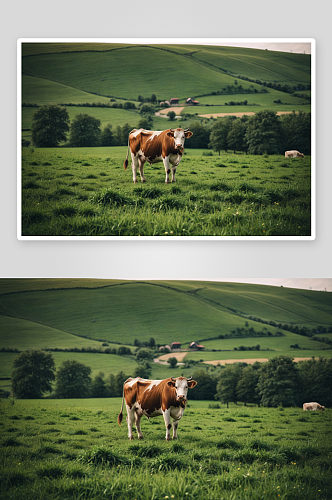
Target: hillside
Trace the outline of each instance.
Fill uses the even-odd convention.
[[[243,106],[232,106],[232,111],[225,107],[230,100],[237,102],[247,101],[245,111],[256,112],[262,109],[272,109],[282,112],[296,110],[310,111],[310,100],[302,98],[304,90],[311,87],[311,55],[297,54],[231,47],[179,45],[86,44],[28,43],[22,45],[22,103],[40,105],[52,103],[75,106],[69,108],[71,121],[76,114],[85,112],[101,120],[103,127],[108,123],[122,126],[126,123],[133,127],[137,126],[140,118],[138,110],[121,110],[108,107],[104,111],[104,117],[100,117],[100,106],[110,106],[110,99],[121,105],[127,100],[133,101],[138,109],[138,95],[148,98],[154,93],[159,101],[177,97],[183,105],[188,97],[199,98],[200,104],[199,109],[194,106],[186,106],[182,113],[194,117],[198,114],[218,113],[222,111],[243,112]],[[23,107],[24,137],[29,138],[26,132],[31,126],[31,116],[35,108]],[[154,128],[165,128],[166,119],[154,117]],[[303,89],[300,97],[285,91],[285,86]],[[82,104],[90,106],[83,109],[75,107]],[[226,95],[217,95],[221,92]]]
[[[57,368],[66,359],[75,359],[91,367],[93,376],[102,371],[106,375],[123,371],[127,374],[133,373],[138,364],[135,354],[135,341],[147,342],[154,337],[156,345],[163,345],[178,341],[186,352],[192,341],[203,343],[205,350],[185,353],[183,362],[190,360],[215,364],[227,360],[232,363],[237,359],[267,359],[284,353],[295,358],[332,357],[331,343],[326,343],[326,339],[332,339],[332,297],[331,293],[250,284],[192,281],[140,281],[77,279],[0,279],[0,388],[10,389],[10,376],[15,352],[30,348],[48,349],[52,351]],[[152,363],[152,378],[163,378],[169,376],[169,366],[161,363]],[[316,340],[289,330],[288,328],[304,326],[309,329],[320,327],[321,333],[316,335]],[[121,345],[128,347],[132,350],[132,356],[122,356],[109,351]],[[190,376],[192,372],[191,366],[180,365],[171,372]]]

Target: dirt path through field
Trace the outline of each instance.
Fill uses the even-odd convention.
[[[184,357],[188,354],[187,350],[186,352],[180,352],[170,353],[160,356],[158,359],[162,361],[166,361],[166,363],[168,359],[172,357],[175,357],[178,361],[182,361]]]
[[[159,115],[166,115],[169,113],[167,112],[173,111],[177,114],[175,115],[180,115],[181,111],[185,108],[183,107],[185,106],[181,107],[175,106],[177,107],[169,107],[159,111]]]

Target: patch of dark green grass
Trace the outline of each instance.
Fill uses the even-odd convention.
[[[76,206],[72,205],[66,205],[64,204],[54,208],[53,213],[58,216],[70,217],[76,215],[78,211],[78,209]]]
[[[15,447],[22,446],[22,443],[15,438],[8,438],[0,442],[2,447]]]
[[[129,451],[134,455],[141,457],[152,458],[158,456],[163,453],[164,450],[159,446],[155,445],[140,445],[136,444],[129,447]]]
[[[43,464],[43,465],[37,468],[36,471],[37,476],[41,478],[57,478],[63,476],[65,473],[65,469],[62,467],[56,465],[50,464]]]
[[[210,186],[210,190],[213,191],[230,191],[231,188],[225,183],[223,182],[215,182]]]
[[[78,456],[77,460],[80,462],[94,464],[94,465],[101,464],[110,465],[108,466],[126,465],[131,462],[123,455],[122,456],[112,450],[112,448],[102,445],[100,446],[95,446],[90,449],[84,451]]]

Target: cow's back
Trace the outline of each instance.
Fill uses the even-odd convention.
[[[131,152],[135,155],[139,153],[148,158],[153,157],[160,156],[162,151],[162,144],[165,137],[167,131],[151,131],[143,129],[134,130],[129,134]]]
[[[153,410],[160,409],[176,403],[173,392],[174,390],[166,384],[171,379],[159,380],[149,380],[138,378],[136,379],[130,379],[124,386],[126,403],[130,408],[136,404],[143,410],[147,412],[153,412]]]

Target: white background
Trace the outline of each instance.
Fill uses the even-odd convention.
[[[1,101],[0,208],[1,240],[0,277],[85,277],[131,279],[194,279],[215,280],[228,278],[311,277],[332,277],[331,187],[332,183],[331,90],[331,51],[330,2],[322,0],[308,1],[291,0],[274,2],[253,0],[221,1],[136,1],[73,0],[59,1],[12,1],[2,2],[1,57]],[[317,204],[316,241],[143,241],[18,241],[16,235],[17,207],[16,191],[17,175],[16,132],[16,46],[18,38],[60,38],[68,38],[240,38],[315,38],[317,59],[317,129],[316,196]],[[177,68],[169,68],[175,79]]]

